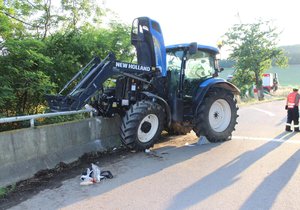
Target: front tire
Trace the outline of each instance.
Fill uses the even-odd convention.
[[[221,142],[232,139],[231,138],[232,133],[235,129],[235,125],[237,124],[237,116],[238,118],[237,111],[238,109],[236,100],[231,92],[221,89],[215,88],[208,92],[208,93],[204,100],[200,106],[198,113],[196,117],[194,130],[197,136],[205,136],[209,142]]]
[[[163,129],[165,118],[165,114],[162,107],[158,104],[153,102],[147,101],[140,101],[135,104],[128,110],[123,118],[121,126],[121,139],[122,143],[131,149],[138,150],[143,150],[152,147],[159,137]]]

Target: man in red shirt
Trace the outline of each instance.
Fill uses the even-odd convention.
[[[289,95],[287,97],[286,105],[285,109],[287,110],[287,116],[286,129],[284,130],[291,132],[291,124],[293,120],[294,126],[294,130],[295,132],[299,132],[299,111],[298,107],[300,98],[300,96],[298,93],[298,87],[294,87],[293,90],[293,92],[289,93]]]

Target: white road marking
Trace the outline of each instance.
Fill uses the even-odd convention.
[[[287,143],[300,144],[300,139],[284,139],[284,137],[283,137],[279,139],[275,138],[276,139],[271,138],[267,138],[255,137],[239,136],[233,136],[232,139],[243,140],[247,140],[264,141],[269,141],[274,142]]]
[[[271,112],[263,110],[264,109],[254,108],[256,107],[252,107],[249,109],[253,109],[264,113],[272,117],[276,115],[275,114]]]

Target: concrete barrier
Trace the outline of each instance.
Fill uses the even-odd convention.
[[[5,132],[0,132],[0,187],[3,187],[31,177],[40,170],[54,168],[59,162],[70,163],[76,160],[85,153],[96,151],[105,151],[112,148],[120,146],[119,128],[120,122],[119,117],[106,119],[96,117],[78,121],[50,125]]]

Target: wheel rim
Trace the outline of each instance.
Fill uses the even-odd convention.
[[[138,131],[138,138],[141,142],[146,143],[150,141],[155,135],[158,129],[159,125],[159,120],[157,116],[153,114],[150,114],[145,117],[144,117],[139,126]]]
[[[226,100],[222,99],[217,99],[212,105],[209,111],[209,122],[212,129],[217,132],[222,132],[227,129],[231,119],[231,109],[229,104]]]

